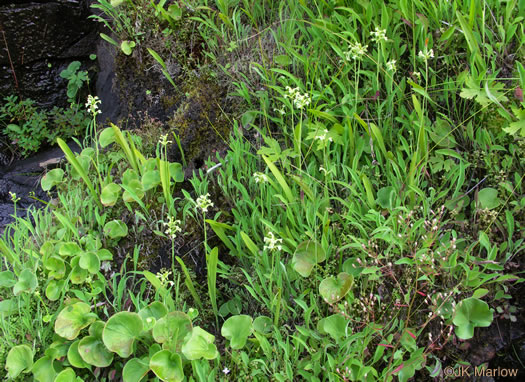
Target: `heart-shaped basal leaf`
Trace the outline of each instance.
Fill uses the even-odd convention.
[[[57,168],[48,172],[41,180],[41,186],[43,191],[47,191],[51,190],[52,187],[62,182],[63,176],[64,176],[64,172],[61,168]]]
[[[103,148],[115,142],[115,136],[113,128],[109,127],[104,129],[103,129],[99,136],[99,140],[98,141],[101,147]]]
[[[361,263],[360,263],[358,258],[348,258],[343,264],[342,270],[347,273],[355,277],[359,276],[362,272],[364,268]]]
[[[125,202],[130,203],[139,200],[143,198],[145,194],[142,183],[137,179],[133,179],[126,183],[123,183],[123,187],[125,190],[122,197]]]
[[[48,356],[46,356],[41,358],[35,362],[32,368],[32,372],[35,380],[41,382],[45,382],[54,381],[56,376],[56,372],[53,365],[54,359]]]
[[[461,301],[456,307],[453,318],[453,322],[456,327],[455,331],[458,338],[466,340],[473,337],[475,327],[489,327],[493,320],[493,314],[486,302],[476,298],[471,297]]]
[[[138,312],[139,315],[142,319],[145,324],[148,318],[152,318],[156,321],[163,317],[168,313],[167,309],[164,304],[158,301],[155,301]]]
[[[324,318],[319,321],[317,326],[318,330],[321,334],[326,334],[330,335],[333,339],[337,341],[347,335],[346,330],[347,325],[349,321],[340,314],[335,314],[328,317]]]
[[[105,325],[103,321],[94,321],[89,328],[89,336],[81,339],[78,345],[78,352],[84,362],[97,367],[108,367],[113,361],[114,354],[107,349],[102,340],[102,335]]]
[[[63,260],[60,256],[54,255],[47,258],[43,261],[44,266],[49,272],[48,277],[56,279],[60,279],[65,276],[66,268],[65,264]]]
[[[58,374],[53,382],[76,382],[80,380],[77,377],[75,371],[71,368],[67,367],[69,368],[67,368],[63,370]]]
[[[273,326],[273,322],[270,317],[264,316],[258,316],[253,322],[253,327],[255,331],[261,334],[269,334],[272,330]]]
[[[60,336],[69,340],[72,340],[76,338],[81,330],[94,322],[97,318],[96,314],[92,313],[89,305],[82,302],[78,302],[67,306],[60,312],[55,322],[55,332]]]
[[[142,181],[143,191],[147,191],[156,187],[160,184],[160,174],[158,170],[151,170],[146,172],[145,172],[143,176],[142,177]]]
[[[124,381],[129,382],[140,382],[145,375],[149,372],[150,368],[148,359],[143,359],[133,358],[128,361],[125,365],[122,372],[122,376]]]
[[[7,370],[9,378],[16,378],[20,373],[24,371],[27,373],[31,368],[33,364],[33,353],[30,347],[26,345],[17,345],[10,350],[7,356],[5,368]]]
[[[180,355],[174,354],[167,350],[161,350],[152,356],[150,360],[149,365],[150,369],[154,372],[157,377],[163,381],[170,382],[179,382],[184,379],[184,375],[182,365],[182,361]]]
[[[121,42],[121,49],[123,53],[127,55],[131,55],[132,51],[136,44],[134,41],[130,41],[126,40]]]
[[[35,274],[30,269],[26,268],[19,274],[18,282],[14,285],[13,290],[14,295],[17,296],[24,292],[28,292],[32,293],[38,285],[37,279]]]
[[[498,197],[498,193],[497,189],[488,187],[479,191],[477,196],[478,198],[479,205],[481,209],[493,209],[497,207],[501,204],[501,200]]]
[[[88,273],[87,270],[83,269],[78,265],[72,265],[72,269],[70,273],[70,279],[73,284],[81,284],[85,282]]]
[[[170,163],[169,166],[169,172],[170,176],[175,182],[179,182],[180,183],[184,181],[184,174],[181,163]]]
[[[102,204],[107,207],[108,206],[114,206],[118,200],[121,191],[121,187],[118,184],[114,183],[110,183],[103,188],[101,192],[100,199]]]
[[[320,244],[314,241],[307,241],[300,243],[297,247],[292,260],[292,266],[301,276],[305,277],[309,276],[314,266],[319,263],[324,261],[326,257],[326,253]]]
[[[57,301],[60,296],[65,285],[66,280],[50,280],[46,288],[45,293],[46,297],[51,301]]]
[[[81,340],[77,340],[71,344],[68,349],[67,356],[68,361],[73,367],[78,368],[85,368],[89,367],[89,363],[88,365],[82,358],[79,353],[78,348],[80,341]]]
[[[185,338],[192,330],[192,325],[191,320],[187,314],[178,311],[176,312],[171,312],[158,320],[153,328],[152,334],[156,342],[163,344],[167,344],[170,350],[175,352],[179,352]]]
[[[394,202],[395,195],[395,191],[394,187],[390,186],[388,186],[380,189],[377,193],[377,197],[376,201],[382,208],[387,209],[392,209],[394,205],[393,200]]]
[[[215,337],[198,326],[193,328],[191,336],[182,347],[182,352],[186,358],[190,360],[194,360],[198,359],[203,358],[210,360],[217,358],[218,354],[217,349],[214,343]]]
[[[326,302],[333,304],[343,298],[348,292],[351,288],[353,284],[353,277],[345,272],[340,272],[337,278],[332,276],[325,279],[321,281],[319,288],[320,293]]]
[[[77,243],[71,242],[65,242],[64,244],[63,242],[59,249],[59,254],[62,256],[73,257],[79,255],[83,253],[83,251],[79,246]]]
[[[237,315],[229,318],[225,321],[221,329],[221,335],[230,340],[230,346],[234,349],[242,349],[246,343],[247,339],[252,332],[252,318],[247,315]]]
[[[0,288],[10,288],[12,287],[17,283],[14,273],[10,271],[6,270],[7,271],[0,272]]]
[[[112,239],[115,239],[127,236],[128,232],[128,228],[126,224],[120,220],[113,220],[105,224],[104,229],[104,234]]]
[[[110,318],[105,325],[102,336],[104,343],[109,350],[117,353],[120,357],[125,358],[129,357],[133,351],[133,343],[140,335],[143,329],[143,323],[141,318],[137,313],[131,312],[119,312]]]
[[[83,269],[87,270],[89,273],[93,274],[97,273],[100,269],[101,263],[99,258],[95,252],[85,252],[80,258],[79,262],[79,266]]]

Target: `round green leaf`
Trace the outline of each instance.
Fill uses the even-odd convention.
[[[192,330],[192,326],[191,319],[184,312],[171,312],[158,320],[153,328],[152,334],[156,342],[161,343],[167,343],[172,351],[180,351],[184,339]]]
[[[14,273],[10,271],[6,270],[7,271],[0,272],[0,288],[8,288],[13,287],[16,283],[16,279]]]
[[[323,334],[329,334],[333,339],[337,341],[341,338],[346,336],[346,328],[349,321],[339,314],[335,314],[328,317],[321,319],[318,323],[317,327],[319,332]]]
[[[110,127],[103,129],[99,136],[99,142],[100,146],[104,148],[105,147],[115,142],[115,137],[113,128]]]
[[[122,183],[126,188],[122,196],[124,201],[130,203],[136,200],[137,197],[140,201],[145,195],[142,183],[137,179],[131,179],[126,183]]]
[[[31,368],[33,364],[33,354],[32,350],[29,346],[25,345],[17,345],[10,350],[7,356],[5,368],[7,370],[9,378],[16,378],[20,373],[24,371],[27,373]]]
[[[120,185],[113,183],[109,183],[111,184],[106,185],[102,190],[100,198],[101,202],[104,206],[111,206],[115,205],[118,199],[121,189]]]
[[[73,284],[81,284],[86,280],[87,276],[87,270],[83,269],[78,265],[72,267],[72,270],[70,274],[70,279]]]
[[[475,327],[489,327],[493,320],[493,314],[486,302],[473,297],[462,300],[457,306],[454,312],[453,322],[456,327],[456,335],[461,339],[469,339],[473,337]]]
[[[258,316],[253,322],[253,327],[256,332],[263,334],[267,334],[271,332],[273,325],[272,319],[266,316]]]
[[[133,344],[135,340],[139,336],[143,329],[143,323],[141,318],[137,313],[131,312],[119,312],[109,319],[104,328],[102,336],[104,343],[109,350],[117,353],[120,357],[125,358],[129,357],[133,351]]]
[[[153,356],[150,360],[149,365],[150,369],[155,373],[157,377],[163,381],[170,382],[179,382],[183,380],[184,376],[181,357],[177,354],[174,354],[167,350],[162,350],[153,355]]]
[[[184,181],[184,173],[182,169],[182,165],[179,163],[170,163],[169,166],[169,172],[170,176],[175,182],[179,182],[179,183]]]
[[[498,197],[498,193],[497,189],[488,187],[483,189],[478,192],[478,200],[479,204],[482,209],[494,209],[500,205],[501,201]]]
[[[83,250],[79,247],[77,243],[71,242],[65,242],[60,246],[59,250],[59,254],[62,256],[66,256],[73,257],[83,253]]]
[[[114,354],[108,351],[101,339],[93,336],[88,336],[80,340],[78,347],[78,351],[83,361],[90,365],[98,367],[105,367],[109,366],[113,362]]]
[[[126,363],[123,369],[122,376],[124,381],[129,382],[140,382],[149,371],[150,369],[149,362],[146,360],[135,358],[133,358]]]
[[[145,172],[143,176],[142,177],[142,181],[143,191],[147,191],[154,188],[160,184],[160,174],[158,170],[151,170],[146,172]]]
[[[252,318],[247,315],[237,315],[229,318],[225,321],[221,329],[221,335],[230,340],[230,346],[234,349],[239,349],[243,348],[246,343],[248,337],[252,332]]]
[[[77,340],[71,344],[68,350],[67,355],[68,362],[74,367],[77,368],[87,368],[89,365],[82,358],[79,353],[78,347],[81,340]]]
[[[123,53],[127,55],[131,55],[132,51],[136,44],[134,41],[130,41],[126,40],[121,42],[121,49]]]
[[[47,258],[43,261],[44,267],[49,271],[48,275],[50,278],[59,279],[63,278],[65,276],[66,268],[65,264],[62,258],[56,255],[54,255]]]
[[[64,172],[61,168],[57,168],[48,172],[41,180],[41,184],[42,190],[47,191],[51,190],[52,187],[62,182],[63,176],[64,176]]]
[[[120,220],[113,220],[105,224],[104,229],[104,234],[109,237],[113,239],[119,238],[127,236],[128,232],[128,228],[126,224]]]
[[[356,277],[360,275],[364,268],[357,260],[357,258],[348,258],[343,264],[342,270],[347,273],[353,276],[354,277]]]
[[[147,331],[151,329],[155,326],[157,320],[163,317],[168,313],[166,307],[161,302],[155,301],[149,305],[138,312],[139,316],[141,317],[144,324],[144,330]]]
[[[324,250],[320,244],[314,241],[307,241],[300,243],[297,247],[292,260],[292,265],[296,272],[298,272],[301,276],[305,277],[309,276],[315,264],[322,262],[325,260],[326,255]]]
[[[41,382],[49,382],[54,381],[56,374],[53,364],[54,360],[48,356],[46,356],[41,358],[35,362],[32,368],[32,372],[35,380]]]
[[[79,266],[83,269],[87,269],[89,273],[93,274],[97,273],[100,269],[100,264],[101,266],[100,260],[95,252],[85,252],[80,258],[79,262]]]
[[[353,284],[353,277],[345,272],[340,272],[337,278],[332,276],[325,279],[320,283],[319,290],[322,297],[329,303],[334,303],[338,301],[344,297],[349,291]]]
[[[192,360],[203,358],[210,360],[214,359],[218,356],[218,352],[216,347],[214,343],[215,337],[201,328],[197,326],[192,329],[191,336],[182,347],[182,352],[187,359]]]
[[[75,371],[71,368],[68,367],[59,373],[56,377],[54,381],[55,382],[74,382],[78,381]]]
[[[46,297],[51,301],[57,301],[60,296],[62,291],[65,284],[65,280],[50,280],[46,288],[45,293]]]
[[[381,207],[385,209],[389,209],[393,208],[393,201],[395,197],[395,191],[394,187],[390,186],[387,186],[382,188],[378,190],[377,195],[377,202]]]
[[[23,292],[33,292],[38,285],[37,279],[34,273],[30,269],[26,268],[20,273],[19,277],[18,282],[14,285],[13,290],[14,295],[17,296]]]
[[[55,322],[55,332],[60,336],[69,340],[72,340],[76,338],[81,330],[89,325],[97,319],[96,314],[90,312],[91,308],[88,304],[82,302],[78,302],[67,306],[60,312]]]

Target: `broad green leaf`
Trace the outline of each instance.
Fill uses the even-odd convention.
[[[169,172],[170,176],[175,182],[179,182],[179,183],[184,181],[184,174],[181,163],[170,163],[169,166]]]
[[[142,181],[143,191],[147,191],[156,187],[160,184],[160,172],[157,170],[149,170],[151,171],[146,171],[142,177]]]
[[[319,332],[323,334],[327,334],[331,336],[336,341],[346,336],[346,328],[349,321],[340,314],[335,314],[322,319],[318,323],[317,327]]]
[[[41,180],[41,184],[42,190],[47,191],[51,190],[52,187],[62,182],[62,181],[64,174],[64,170],[60,169],[59,167],[48,172]]]
[[[344,297],[349,291],[353,284],[353,277],[345,272],[341,272],[337,277],[332,276],[324,279],[320,284],[319,289],[321,295],[325,301],[332,304],[338,301]]]
[[[387,209],[391,209],[394,207],[395,191],[394,187],[391,186],[387,186],[382,188],[378,190],[377,195],[377,202],[382,208]]]
[[[253,329],[252,324],[252,318],[247,315],[237,315],[229,318],[225,321],[221,329],[221,335],[230,340],[230,346],[234,349],[242,349],[246,343],[247,339],[251,334]]]
[[[150,370],[149,362],[150,361],[136,358],[132,358],[125,365],[122,372],[122,376],[124,381],[129,382],[140,382],[143,378]]]
[[[134,341],[139,337],[143,327],[143,323],[141,318],[137,313],[129,312],[119,312],[110,318],[107,322],[104,328],[102,337],[104,343],[109,350],[117,353],[120,357],[125,358],[129,357],[132,354]]]
[[[98,367],[106,367],[110,365],[113,361],[114,354],[108,351],[104,345],[101,339],[92,336],[88,336],[80,340],[78,347],[78,351],[83,361],[90,365]]]
[[[96,274],[100,269],[100,267],[101,263],[99,258],[95,252],[85,252],[80,258],[79,262],[79,266],[83,269],[87,270],[88,272],[92,274]]]
[[[119,238],[127,236],[128,232],[128,228],[126,224],[120,220],[113,220],[105,224],[104,229],[104,234],[109,237],[113,239]]]
[[[66,306],[59,314],[55,322],[55,331],[58,335],[67,339],[72,340],[76,338],[81,330],[89,325],[97,319],[96,314],[92,313],[89,305],[83,302],[76,302],[76,303]]]
[[[156,342],[168,345],[170,350],[175,352],[179,352],[183,343],[184,338],[192,331],[192,325],[191,320],[188,315],[182,312],[171,312],[158,320],[153,328],[152,334]]]
[[[162,350],[154,354],[151,358],[149,364],[150,369],[163,381],[170,382],[180,382],[184,379],[184,375],[183,371],[182,362],[180,355],[174,354],[167,350]]]
[[[489,327],[493,319],[493,314],[487,303],[474,297],[470,297],[461,301],[456,307],[454,313],[453,322],[456,327],[455,331],[458,338],[466,340],[472,338],[474,334],[474,327]]]
[[[292,266],[301,276],[305,277],[309,276],[314,266],[319,263],[324,261],[326,257],[325,251],[320,244],[314,241],[304,241],[298,245],[294,254],[292,261]]]
[[[270,317],[264,316],[259,316],[253,320],[253,327],[254,331],[255,331],[262,334],[269,334],[272,330],[273,326],[273,322]]]
[[[60,279],[65,276],[66,268],[65,264],[62,258],[58,256],[54,255],[47,258],[43,261],[44,266],[49,272],[48,277],[56,279]]]
[[[33,364],[33,354],[32,350],[29,346],[25,345],[17,345],[10,350],[7,356],[5,368],[8,372],[8,376],[13,379],[17,377],[20,373],[24,371],[27,373],[31,368]]]
[[[50,280],[46,288],[45,293],[46,297],[51,301],[56,301],[61,295],[63,289],[65,285],[66,280]]]
[[[103,148],[115,142],[115,135],[113,130],[114,129],[110,127],[103,129],[100,134],[99,139],[99,143],[102,148]]]
[[[36,276],[30,269],[26,268],[19,274],[18,282],[14,285],[13,290],[13,294],[16,296],[24,292],[33,292],[36,288],[38,286],[38,282]]]
[[[46,356],[41,358],[35,362],[32,368],[32,372],[35,380],[41,382],[53,382],[56,376],[56,372],[53,365],[54,360],[50,356]]]
[[[101,194],[100,199],[103,205],[107,207],[107,206],[111,206],[115,205],[118,200],[121,189],[119,185],[114,183],[110,183],[103,188]]]
[[[197,326],[192,329],[191,336],[182,347],[182,352],[186,358],[190,360],[194,360],[202,358],[209,360],[217,358],[219,354],[216,347],[214,343],[215,337],[201,328]]]
[[[84,252],[83,251],[80,247],[79,247],[77,243],[71,242],[65,242],[60,246],[59,250],[59,254],[62,256],[72,256],[70,257],[76,256]]]
[[[10,288],[12,287],[17,283],[14,273],[10,271],[6,270],[7,271],[0,272],[0,288]]]
[[[88,272],[84,269],[82,268],[78,265],[74,266],[72,266],[72,269],[70,275],[70,279],[73,284],[82,284],[86,280]]]
[[[68,361],[73,367],[78,368],[87,368],[89,365],[82,358],[79,353],[78,347],[80,342],[80,340],[76,340],[76,341],[72,343],[69,347],[67,354],[67,357]]]
[[[157,320],[165,316],[168,312],[164,304],[158,301],[155,301],[146,307],[142,309],[138,312],[139,316],[141,317],[144,324],[144,330],[147,331],[151,329],[155,326]]]
[[[71,368],[68,367],[59,373],[56,377],[54,381],[55,382],[73,382],[82,381],[82,379],[78,378],[76,375],[75,371]]]
[[[497,189],[488,187],[483,189],[478,192],[478,200],[479,204],[482,209],[493,209],[497,207],[501,204],[501,200],[498,197],[498,193]]]
[[[126,40],[121,42],[121,46],[120,46],[123,53],[127,55],[131,55],[132,52],[134,47],[136,46],[136,43],[134,41],[130,41]]]

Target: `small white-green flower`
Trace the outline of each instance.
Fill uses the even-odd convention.
[[[98,106],[101,102],[98,96],[96,96],[88,95],[87,101],[85,105],[85,106],[92,115],[95,116],[101,112],[98,107]]]
[[[418,57],[422,60],[426,62],[427,61],[431,58],[434,58],[434,54],[433,49],[428,50],[428,49],[426,46],[424,51],[419,50]]]
[[[179,220],[175,220],[172,216],[168,216],[168,221],[166,222],[162,222],[162,224],[167,228],[164,232],[171,240],[175,239],[177,233],[182,231],[181,230],[181,221]]]
[[[370,34],[372,37],[373,35],[372,40],[378,43],[378,42],[383,41],[388,41],[388,39],[386,36],[386,30],[384,29],[380,29],[378,26],[377,28],[376,26],[375,31],[371,31]]]
[[[360,43],[356,42],[355,44],[351,44],[349,45],[349,49],[345,54],[346,58],[349,62],[350,59],[356,60],[360,60],[366,54],[368,45],[364,45],[364,46]]]
[[[100,269],[106,272],[112,271],[111,270],[111,263],[108,261],[103,261],[101,265]]]
[[[397,70],[396,64],[396,60],[392,59],[386,63],[386,66],[387,70],[394,72]]]
[[[328,141],[332,142],[333,140],[333,138],[328,136],[328,132],[329,133],[327,129],[324,129],[322,134],[320,135],[316,135],[315,138],[316,139],[320,140],[321,142],[327,139]]]
[[[253,178],[254,177],[256,183],[267,183],[269,179],[268,179],[267,175],[264,174],[259,172],[257,172],[253,174]]]
[[[266,243],[263,248],[269,250],[269,251],[278,250],[278,251],[282,250],[282,246],[280,244],[282,243],[282,239],[276,239],[273,233],[272,232],[268,232],[268,236],[264,238],[264,242]]]
[[[18,203],[16,202],[20,201],[20,197],[17,197],[16,193],[9,191],[9,194],[11,199],[13,203]]]
[[[213,207],[214,206],[209,197],[211,195],[208,193],[205,195],[199,196],[199,197],[196,201],[196,203],[197,207],[201,209],[203,213],[206,213],[209,207]]]
[[[165,145],[170,144],[173,142],[167,139],[168,135],[169,134],[163,134],[165,135],[161,135],[159,142],[162,146],[167,146]]]
[[[273,109],[274,111],[275,112],[281,115],[285,115],[285,113],[284,108],[280,108],[280,109],[275,108]]]
[[[222,370],[223,374],[224,374],[226,375],[230,373],[230,370],[226,367]]]
[[[284,95],[285,98],[290,98],[292,99],[295,106],[299,109],[301,109],[307,106],[311,103],[311,99],[309,95],[307,93],[303,94],[302,95],[298,87],[292,88],[290,86],[286,86],[287,94]]]

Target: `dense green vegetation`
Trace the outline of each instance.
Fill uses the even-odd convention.
[[[115,125],[97,126],[98,99],[90,96],[86,107],[92,118],[81,154],[75,154],[58,138],[68,163],[45,174],[40,184],[53,198],[46,208],[8,226],[0,242],[4,263],[0,278],[0,358],[10,378],[34,378],[39,381],[113,380],[212,381],[219,380],[326,381],[427,380],[444,375],[444,368],[468,364],[462,351],[452,343],[469,340],[498,318],[516,321],[520,309],[516,288],[523,281],[525,129],[524,15],[525,1],[353,1],[203,0],[168,2],[99,0],[95,6],[109,18],[97,17],[112,29],[102,36],[131,60],[136,51],[149,58],[175,88],[179,84],[168,63],[177,60],[183,67],[183,81],[197,71],[228,90],[236,111],[226,116],[231,128],[226,157],[211,157],[202,170],[185,180],[185,163],[170,162],[169,147],[181,150],[178,130],[128,133]],[[199,52],[184,50],[198,42]]]

